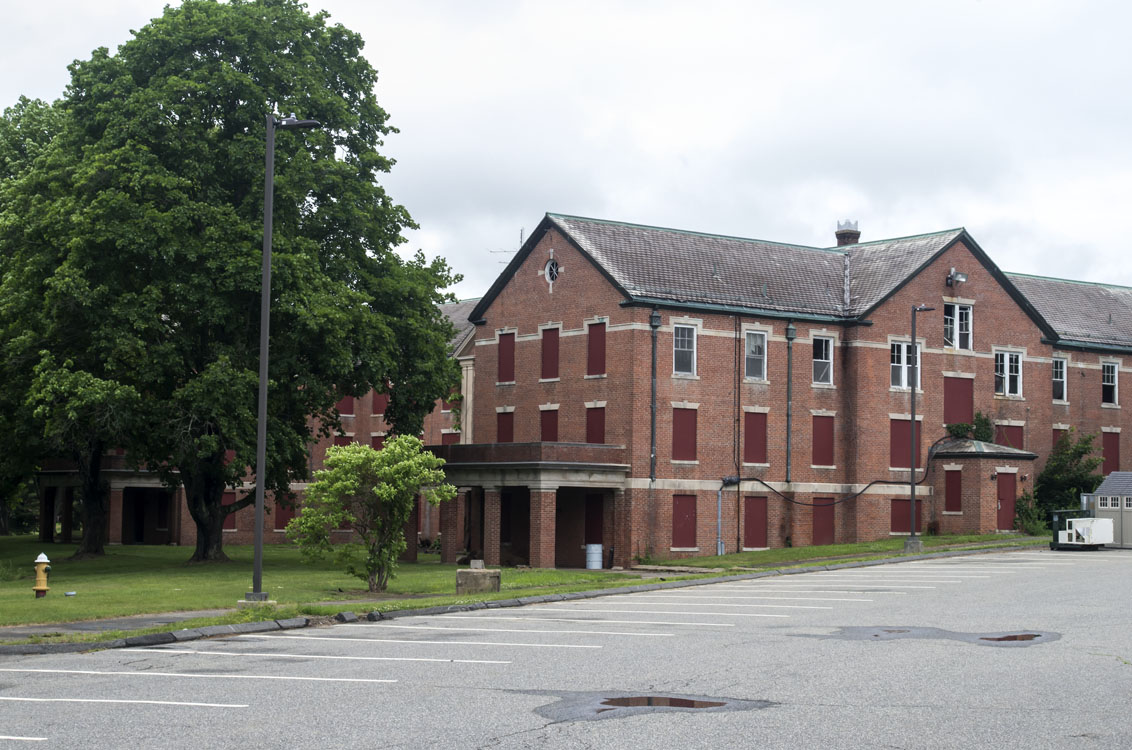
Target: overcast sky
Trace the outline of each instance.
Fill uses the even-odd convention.
[[[388,138],[385,151],[398,160],[384,185],[420,224],[407,247],[442,256],[466,279],[453,290],[461,299],[482,295],[545,211],[818,246],[831,246],[837,218],[858,219],[863,241],[965,227],[1003,270],[1132,285],[1130,208],[1132,204],[1131,4],[1124,2],[976,2],[972,0],[867,2],[566,1],[550,2],[311,0],[308,5],[364,36],[367,56],[380,73],[377,96],[401,132]],[[0,106],[8,107],[22,94],[50,100],[60,96],[70,78],[65,66],[101,45],[114,49],[161,10],[164,3],[144,0],[43,0],[7,5],[0,61]]]

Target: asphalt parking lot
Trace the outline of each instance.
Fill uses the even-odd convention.
[[[496,610],[420,617],[99,652],[0,658],[0,747],[213,748],[344,746],[489,748],[702,747],[955,748],[1132,747],[1127,707],[1132,699],[1132,551],[1054,552],[1038,549],[895,563]]]

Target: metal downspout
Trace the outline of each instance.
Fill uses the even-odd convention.
[[[649,322],[651,329],[651,387],[650,410],[650,482],[655,482],[656,476],[656,434],[657,412],[657,340],[658,330],[661,324],[661,317],[659,312],[655,307],[650,314]]]
[[[786,403],[786,475],[785,480],[787,484],[791,484],[791,457],[792,435],[792,392],[793,342],[796,337],[796,329],[791,320],[785,330],[787,345],[787,380]]]

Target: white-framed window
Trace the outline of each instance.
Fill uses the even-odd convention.
[[[1021,353],[997,351],[995,355],[995,394],[1000,395],[1019,397],[1022,395],[1022,384]]]
[[[1066,360],[1061,358],[1054,358],[1052,361],[1052,398],[1056,401],[1067,401],[1067,395]]]
[[[908,343],[895,342],[890,344],[890,385],[895,388],[908,388],[911,379],[912,357],[912,345]],[[922,368],[920,358],[920,348],[917,343],[915,350],[916,388],[920,390],[922,379]]]
[[[813,336],[813,384],[833,384],[833,338]]]
[[[696,375],[696,327],[687,325],[673,325],[674,346],[673,373],[683,375]]]
[[[1124,502],[1124,506],[1126,510],[1132,510],[1132,497],[1125,497]]]
[[[1118,404],[1118,367],[1117,363],[1106,362],[1102,364],[1102,404]]]
[[[1104,496],[1100,496],[1098,499],[1098,508],[1108,508],[1109,506],[1108,502],[1108,498]]]
[[[945,326],[944,337],[945,347],[968,350],[972,349],[971,325],[972,321],[972,307],[968,305],[963,305],[952,303],[944,303],[944,322]]]
[[[744,378],[759,380],[766,380],[766,345],[767,337],[765,332],[757,331],[747,331],[745,337],[745,353]]]

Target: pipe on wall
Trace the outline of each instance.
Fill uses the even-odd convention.
[[[786,409],[786,439],[785,443],[786,449],[786,473],[785,480],[788,485],[791,481],[791,457],[792,435],[792,392],[793,342],[796,337],[796,329],[791,320],[787,326],[785,332],[787,344],[787,378]]]

